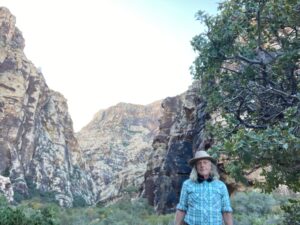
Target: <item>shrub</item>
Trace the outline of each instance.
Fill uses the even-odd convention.
[[[300,199],[294,200],[290,199],[288,204],[282,206],[282,210],[283,209],[285,213],[284,216],[283,225],[300,225]]]
[[[10,173],[10,168],[8,167],[6,167],[5,170],[4,169],[1,173],[1,175],[5,177],[9,177]]]
[[[149,216],[145,219],[145,222],[147,222],[147,224],[156,225],[173,225],[174,217],[176,215],[171,214],[163,215],[159,215],[159,216],[154,214]]]
[[[279,196],[252,191],[253,192],[244,192],[238,193],[233,197],[232,201],[232,205],[234,212],[233,216],[234,216],[235,223],[233,224],[240,225],[252,225],[279,224],[282,220],[283,213],[280,208],[280,204],[285,201],[283,197]]]
[[[87,206],[87,204],[85,200],[82,196],[78,196],[76,194],[73,198],[73,207],[82,207]]]
[[[22,206],[15,207],[9,205],[3,197],[0,197],[0,225],[54,225],[58,224],[55,218],[55,214],[52,208],[48,206],[44,207],[40,210],[36,210],[31,208],[27,208],[26,212]]]

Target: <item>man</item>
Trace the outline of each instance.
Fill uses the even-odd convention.
[[[190,178],[183,183],[181,191],[180,200],[178,204],[175,219],[175,225],[182,225],[183,221],[189,225],[222,225],[223,219],[226,225],[233,225],[232,212],[228,191],[226,186],[223,182],[219,180],[219,175],[215,164],[215,160],[205,151],[197,151],[194,158],[189,161],[189,163],[193,168],[190,175]]]

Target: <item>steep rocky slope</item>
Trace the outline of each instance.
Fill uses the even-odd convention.
[[[160,120],[159,133],[154,139],[152,153],[149,160],[145,176],[145,180],[143,194],[156,209],[158,212],[165,213],[173,210],[178,201],[180,191],[180,187],[183,181],[188,178],[190,171],[187,161],[193,156],[193,150],[197,149],[202,142],[203,144],[203,138],[201,134],[205,119],[204,106],[197,93],[197,84],[194,84],[189,91],[178,96],[166,98],[162,103],[163,110],[163,115]]]
[[[196,150],[201,149],[206,150],[211,146],[212,142],[206,133],[204,128],[206,120],[211,117],[205,113],[205,103],[198,94],[200,88],[199,83],[194,82],[188,90],[188,91],[178,96],[166,98],[162,103],[163,110],[163,114],[160,120],[159,131],[158,135],[154,138],[152,150],[145,175],[145,180],[143,186],[142,196],[147,198],[150,204],[154,206],[157,212],[162,213],[167,213],[174,212],[179,199],[180,191],[183,181],[187,179],[191,170],[188,164],[188,160],[192,158]],[[228,179],[224,173],[222,173],[222,179],[226,181],[230,191],[236,188],[236,184]],[[220,169],[223,164],[219,164]]]
[[[158,101],[146,106],[122,103],[104,110],[99,111],[91,122],[79,132],[76,136],[81,147],[86,164],[100,190],[100,201],[105,202],[116,197],[120,196],[125,189],[133,186],[138,187],[142,184],[148,158],[150,153],[152,141],[154,137],[158,132],[158,119],[161,115],[161,102]]]
[[[76,199],[91,204],[96,201],[97,190],[90,176],[83,171],[84,167],[84,162],[76,139],[73,132],[72,121],[69,115],[66,100],[62,95],[49,89],[41,72],[25,56],[23,50],[25,46],[25,42],[22,34],[15,25],[16,19],[6,8],[2,7],[0,9],[0,129],[0,174],[10,177],[13,188],[18,197],[29,195],[35,189],[43,193],[51,193],[60,204],[66,206],[71,206]]]

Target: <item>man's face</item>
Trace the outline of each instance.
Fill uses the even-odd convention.
[[[198,174],[204,177],[205,179],[209,177],[211,170],[211,161],[207,159],[201,159],[196,162],[196,167]]]

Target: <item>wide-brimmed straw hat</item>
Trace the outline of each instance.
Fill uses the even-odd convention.
[[[189,159],[189,164],[190,166],[194,166],[195,162],[201,159],[207,159],[211,161],[211,162],[215,164],[216,162],[216,160],[209,155],[206,151],[200,150],[202,151],[197,151],[195,154],[194,159],[193,157],[190,161]]]

